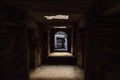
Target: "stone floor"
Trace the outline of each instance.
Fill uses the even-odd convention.
[[[83,70],[82,70],[76,66],[66,65],[44,65],[42,66],[37,68],[36,70],[32,71],[31,70],[30,76],[30,80],[84,80],[84,74]]]
[[[65,56],[63,57],[67,56],[65,57],[72,56],[73,56],[72,53],[66,52],[53,52],[49,54],[49,56],[53,56],[54,57],[59,56],[57,57],[63,56],[61,57]]]

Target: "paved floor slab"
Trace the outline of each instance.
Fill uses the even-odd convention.
[[[31,70],[30,76],[30,80],[84,80],[84,74],[83,70],[82,70],[76,66],[68,65],[44,65],[42,66],[37,68],[36,70],[32,71]]]

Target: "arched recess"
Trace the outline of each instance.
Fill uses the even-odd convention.
[[[67,33],[66,33],[63,31],[59,31],[55,33],[57,34],[54,35],[54,50],[57,51],[67,51],[68,49],[68,38],[67,40],[68,36]]]
[[[71,27],[63,28],[57,28],[51,27],[53,28],[49,28],[48,31],[48,56],[51,56],[49,57],[53,56],[57,56],[61,57],[68,56],[73,56],[73,39],[72,41],[73,35],[73,31]]]

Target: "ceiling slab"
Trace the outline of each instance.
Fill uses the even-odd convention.
[[[36,21],[41,22],[46,24],[51,23],[55,24],[56,23],[66,22],[64,23],[74,22],[78,21],[80,17],[84,15],[94,4],[95,0],[4,0],[4,3],[6,3],[17,7],[24,10],[25,11],[35,19]],[[70,15],[70,19],[68,20],[53,20],[49,21],[51,20],[46,20],[44,17],[44,16],[49,15],[57,15],[60,14],[65,14]]]

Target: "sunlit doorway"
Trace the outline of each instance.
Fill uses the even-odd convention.
[[[49,51],[48,49],[48,56],[57,57],[64,56],[62,57],[69,56],[73,56],[72,52],[73,54],[72,46],[73,48],[73,44],[72,41],[73,43],[72,39],[73,35],[72,37],[72,29],[70,28],[61,28],[57,27],[59,28],[50,28],[48,34],[48,45],[49,43],[48,47]]]
[[[68,42],[67,37],[68,37],[66,33],[62,31],[60,31],[56,32],[56,34],[54,36],[54,50],[57,51],[67,51],[68,49]]]

